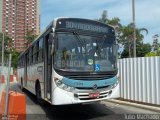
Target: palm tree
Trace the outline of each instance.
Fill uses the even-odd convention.
[[[153,41],[152,48],[154,52],[155,50],[155,52],[159,49],[160,45],[160,43],[158,43],[159,35],[157,34],[156,33],[153,37]]]
[[[31,42],[34,41],[37,36],[37,35],[34,34],[33,30],[29,30],[31,31],[27,31],[25,38],[26,38],[26,43],[25,41],[26,47],[28,47]]]
[[[123,44],[125,49],[129,48],[128,49],[128,55],[130,58],[133,54],[133,25],[131,22],[128,26],[124,26],[122,30],[123,35],[121,36],[122,38],[122,44]],[[142,33],[144,30],[146,32],[146,36],[148,34],[148,30],[145,28],[136,28],[136,46],[140,44],[143,44],[143,40],[144,36]]]
[[[120,19],[117,17],[110,19],[107,18],[107,11],[103,11],[103,12],[100,18],[96,20],[103,23],[108,24],[114,27],[115,28],[116,38],[118,42],[119,45],[124,47],[121,48],[124,48],[123,51],[125,53],[125,57],[128,57],[128,55],[131,57],[133,54],[133,50],[132,52],[133,46],[133,23],[128,24],[127,26],[123,26],[120,22]],[[144,35],[143,36],[142,32],[146,32],[146,36],[148,34],[148,30],[145,28],[136,28],[136,46],[140,46],[143,45],[143,41]],[[128,54],[126,54],[127,52]]]

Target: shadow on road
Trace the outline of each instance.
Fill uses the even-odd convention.
[[[74,105],[52,106],[43,107],[46,113],[48,118],[53,119],[53,118],[55,119],[62,120],[67,119],[82,120],[86,120],[94,118],[95,119],[101,117],[103,117],[107,115],[114,114],[112,111],[108,110],[107,109],[104,104],[100,104],[96,103],[98,104],[82,105]],[[108,112],[105,112],[106,111]]]

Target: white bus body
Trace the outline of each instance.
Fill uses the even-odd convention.
[[[63,69],[63,71],[59,73],[54,67],[55,62],[61,54],[60,54],[55,58],[53,58],[53,54],[56,54],[55,51],[52,54],[52,50],[55,46],[50,39],[54,39],[56,29],[55,29],[57,24],[64,24],[57,20],[63,20],[63,17],[61,19],[57,19],[49,25],[46,29],[31,45],[27,50],[20,55],[19,60],[18,75],[18,79],[21,84],[21,87],[26,89],[37,96],[38,99],[42,99],[54,105],[75,104],[84,103],[88,103],[97,101],[104,100],[111,98],[115,98],[119,97],[119,83],[118,79],[115,74],[110,77],[106,77],[108,73],[100,75],[99,76],[100,70],[96,71],[94,67],[93,76],[96,75],[101,78],[99,79],[95,77],[92,77],[92,72],[85,71],[92,78],[88,79],[87,75],[82,76],[82,80],[80,74],[74,74],[75,79],[67,76],[69,74],[63,75],[68,69]],[[108,31],[102,27],[99,27],[89,24],[87,28],[83,28],[85,22],[81,23],[82,26],[76,26],[76,22],[77,24],[79,19],[74,19],[75,24],[67,23],[72,25],[68,26],[77,29],[82,30],[82,29],[86,30],[90,30],[92,32],[103,32]],[[109,68],[101,63],[93,63],[93,59],[88,59],[87,61],[90,66],[85,68],[88,70],[92,68],[93,65],[97,67],[103,71],[103,69],[109,70]],[[75,58],[75,53],[70,53],[70,59]],[[75,48],[70,50],[69,47],[67,51],[74,52]],[[72,42],[67,45],[67,42],[65,46],[71,46]],[[101,52],[109,49],[102,48]],[[53,37],[50,37],[50,33],[52,33]],[[56,65],[59,66],[63,66],[58,64],[59,60]],[[68,65],[72,64],[69,61],[67,64]],[[105,76],[104,80],[101,76]],[[42,41],[43,45],[39,43]],[[82,72],[84,75],[85,73],[83,70]],[[104,57],[106,56],[109,54],[105,54]],[[96,21],[92,21],[93,24]],[[87,22],[90,23],[88,19]],[[95,29],[92,31],[93,27]],[[79,67],[82,69],[84,67]],[[86,80],[83,77],[85,76]],[[109,75],[111,76],[111,72]],[[79,78],[75,77],[79,76]],[[72,65],[69,69],[73,66]],[[65,19],[69,18],[64,18]],[[86,36],[81,36],[84,37]],[[83,48],[78,48],[81,49]]]

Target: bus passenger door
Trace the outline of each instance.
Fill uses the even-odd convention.
[[[45,74],[44,88],[45,90],[44,89],[45,93],[44,95],[45,97],[46,98],[51,101],[51,88],[52,82],[51,84],[52,69],[52,58],[50,50],[51,52],[51,44],[49,42],[49,34],[45,36],[45,47],[44,52],[45,50],[44,54],[45,52],[44,57],[45,55],[44,59],[45,58],[44,62],[45,60],[45,66],[44,64],[45,68],[44,66]]]

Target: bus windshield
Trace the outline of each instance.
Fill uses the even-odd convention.
[[[71,71],[75,72],[77,71],[86,72],[84,71],[91,72],[99,72],[104,71],[102,72],[109,71],[115,71],[117,68],[116,64],[117,60],[117,50],[115,40],[114,38],[103,36],[93,36],[81,35],[69,33],[57,33],[56,36],[56,44],[54,58],[54,67],[57,69],[67,71]]]

